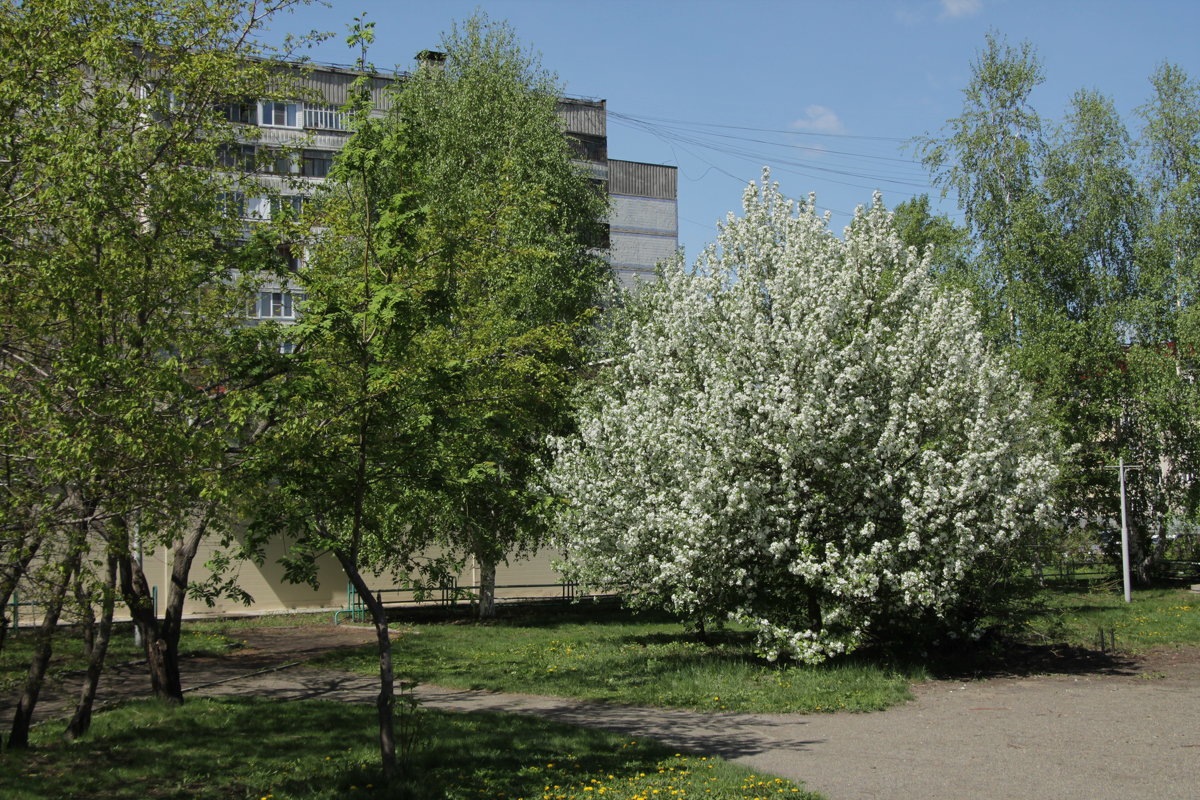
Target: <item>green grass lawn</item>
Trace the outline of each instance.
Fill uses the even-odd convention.
[[[909,666],[875,661],[866,653],[815,667],[768,664],[755,656],[750,634],[732,628],[713,634],[705,644],[667,616],[585,606],[525,611],[505,609],[503,618],[484,624],[464,620],[418,624],[396,623],[394,652],[397,676],[450,687],[544,694],[648,706],[759,712],[872,711],[909,699],[909,684],[958,667],[915,658]],[[1098,629],[1115,634],[1117,649],[1134,655],[1156,645],[1200,645],[1200,596],[1182,589],[1150,589],[1134,592],[1134,602],[1126,606],[1120,593],[1109,588],[1088,592],[1047,591],[1017,639],[1024,644],[1066,644],[1081,647],[1097,647]],[[316,661],[315,665],[375,675],[377,662],[373,645],[358,650],[333,653]],[[966,657],[986,662],[988,651]]]
[[[1120,588],[1100,591],[1071,593],[1047,592],[1043,595],[1043,611],[1029,621],[1026,638],[1033,643],[1060,642],[1085,647],[1096,646],[1100,629],[1115,634],[1116,648],[1121,651],[1136,654],[1153,647],[1167,645],[1200,645],[1200,595],[1180,588],[1134,590],[1131,603],[1125,604]]]
[[[928,677],[923,668],[871,662],[866,654],[817,667],[767,664],[754,655],[750,633],[732,628],[714,632],[705,643],[668,616],[585,604],[532,610],[504,609],[502,619],[485,624],[462,620],[396,624],[397,676],[453,687],[539,693],[651,706],[738,711],[870,711],[904,701],[910,684]],[[378,798],[403,796],[379,786],[372,708],[331,703],[232,699],[191,701],[177,711],[147,701],[99,714],[89,737],[71,746],[59,742],[57,723],[36,729],[33,751],[0,756],[0,797],[17,800],[70,797],[143,798]],[[418,733],[404,796],[420,798],[615,798],[645,800],[697,796],[716,798],[817,797],[774,777],[756,776],[718,759],[671,752],[654,743],[517,716],[494,714],[452,714],[423,710],[416,715]],[[1161,645],[1200,645],[1200,596],[1180,589],[1140,590],[1129,606],[1110,588],[1091,592],[1047,591],[1018,639],[1025,644],[1095,645],[1098,629],[1115,632],[1118,650],[1134,654]],[[328,617],[288,615],[187,623],[183,651],[225,653],[241,628],[259,625],[327,625]],[[313,665],[374,674],[377,667],[373,646],[322,656]],[[32,636],[27,630],[9,641],[0,659],[0,680],[15,682],[23,672]],[[81,664],[77,637],[62,637],[56,657],[56,675]],[[140,657],[126,627],[114,637],[114,661]]]
[[[710,634],[710,641],[704,644],[680,624],[662,615],[640,614],[581,605],[555,611],[505,611],[507,616],[486,625],[472,622],[394,625],[395,675],[448,687],[557,695],[596,701],[715,711],[786,712],[867,711],[880,710],[910,698],[909,685],[926,677],[918,666],[905,670],[853,659],[816,667],[770,664],[755,656],[750,633],[731,629]],[[379,666],[373,645],[354,651],[331,653],[312,664],[376,675]]]
[[[657,744],[517,715],[417,711],[415,747],[406,767],[409,772],[404,786],[388,790],[380,785],[373,707],[315,701],[291,702],[245,699],[193,700],[178,710],[144,701],[98,715],[90,735],[70,746],[57,741],[54,725],[36,730],[33,750],[0,756],[0,796],[10,800],[55,800],[66,797],[98,797],[113,800],[221,800],[240,799],[303,800],[393,798],[523,798],[543,800],[652,800],[685,797],[722,799],[782,797],[821,800],[790,782],[750,772],[715,758],[676,753]]]

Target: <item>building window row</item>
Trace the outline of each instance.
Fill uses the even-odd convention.
[[[221,147],[218,156],[218,166],[222,169],[249,173],[262,172],[267,174],[290,175],[303,177],[326,178],[333,166],[334,150],[304,149],[297,153],[293,153],[276,148],[257,148],[252,144],[236,144]]]
[[[288,291],[261,291],[251,306],[249,313],[250,318],[264,319],[294,320],[298,315],[301,306],[305,298],[305,294],[299,293],[294,294]]]
[[[224,214],[229,217],[247,220],[267,220],[280,217],[285,211],[293,218],[298,218],[303,212],[307,198],[302,195],[248,196],[240,192],[226,192],[218,195],[217,200]]]
[[[240,124],[297,129],[312,129],[342,131],[348,131],[348,120],[346,115],[339,107],[325,104],[261,100],[230,103],[223,105],[223,112],[226,120]]]

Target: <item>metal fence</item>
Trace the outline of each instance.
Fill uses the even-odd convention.
[[[379,604],[387,608],[426,607],[454,608],[459,607],[473,607],[477,605],[482,587],[478,585],[461,585],[453,582],[429,587],[372,589],[371,593]],[[580,593],[578,584],[572,582],[543,584],[495,584],[494,589],[495,603],[504,605],[608,597],[618,597],[614,594]],[[369,616],[366,603],[353,584],[348,584],[347,595],[347,608],[334,613],[333,621],[337,625],[342,615],[348,615],[353,622],[365,622]],[[531,595],[528,590],[557,590]],[[524,590],[525,594],[512,594],[510,590]]]
[[[31,619],[36,619],[36,615],[32,611],[32,609],[41,607],[41,603],[34,601],[21,601],[19,593],[14,592],[9,602],[4,608],[7,613],[8,626],[15,631],[20,628],[22,624],[21,619],[22,613],[21,609],[31,609],[27,616]],[[34,623],[26,623],[27,626]]]
[[[19,592],[14,592],[8,603],[3,606],[8,627],[15,631],[23,627],[27,628],[39,625],[41,621],[40,616],[35,610],[45,608],[45,604],[39,600],[22,600]],[[157,616],[159,610],[158,597],[158,586],[154,584],[151,588],[151,606],[153,613]],[[65,624],[60,621],[60,625]]]
[[[1053,556],[1041,558],[1031,566],[1032,575],[1042,583],[1053,586],[1090,585],[1122,581],[1119,563],[1113,560],[1101,557],[1093,558],[1065,558],[1057,554]],[[1154,580],[1175,581],[1200,580],[1200,561],[1158,559],[1151,568],[1151,575]]]

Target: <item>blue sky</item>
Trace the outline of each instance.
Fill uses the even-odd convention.
[[[876,187],[890,206],[930,188],[927,174],[901,143],[917,135],[936,132],[961,110],[961,91],[969,78],[971,61],[991,29],[1015,43],[1029,39],[1042,57],[1047,80],[1034,95],[1034,104],[1045,117],[1057,120],[1076,89],[1093,88],[1111,97],[1133,131],[1140,127],[1133,111],[1148,98],[1148,76],[1166,59],[1200,79],[1200,2],[1181,0],[1129,2],[1046,0],[830,0],[823,1],[595,0],[469,0],[335,0],[327,7],[311,6],[276,21],[273,34],[321,29],[338,34],[311,54],[320,62],[351,63],[354,57],[343,44],[346,23],[360,13],[376,23],[376,43],[370,57],[380,68],[410,69],[416,51],[437,47],[441,32],[478,9],[509,23],[572,95],[608,100],[610,157],[678,165],[680,238],[690,260],[713,235],[716,221],[739,206],[742,187],[768,164],[788,195],[816,193],[818,206],[833,210],[833,228],[840,230],[857,204],[868,203]],[[953,197],[941,206],[954,213]]]

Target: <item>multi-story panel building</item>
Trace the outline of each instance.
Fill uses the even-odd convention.
[[[622,284],[626,286],[653,276],[656,264],[674,255],[678,246],[677,167],[608,158],[606,102],[564,98],[559,105],[559,113],[564,119],[567,135],[575,148],[577,157],[589,165],[595,178],[604,188],[609,200],[610,262]]]
[[[320,183],[328,175],[334,156],[350,136],[345,116],[340,110],[358,73],[341,67],[314,67],[302,83],[302,89],[320,99],[315,102],[266,102],[238,104],[227,109],[230,120],[257,127],[254,143],[228,155],[228,167],[256,163],[262,186],[279,199],[272,201],[265,196],[236,199],[247,218],[266,219],[283,202],[299,210],[308,184]],[[610,200],[610,261],[623,286],[652,275],[656,264],[674,253],[677,247],[677,168],[672,166],[608,159],[606,101],[562,97],[558,107],[570,145]],[[372,85],[373,113],[381,115],[391,106],[387,86],[403,75],[374,77]],[[270,157],[273,150],[280,152],[278,157]]]
[[[267,190],[257,197],[250,191],[228,199],[248,219],[268,219],[285,205],[298,211],[314,186],[325,180],[335,155],[351,136],[340,108],[346,102],[351,84],[360,73],[335,66],[318,66],[307,73],[303,88],[314,101],[240,103],[225,109],[229,120],[257,128],[245,145],[226,154],[225,167],[256,171],[256,180]],[[606,101],[563,97],[557,106],[569,142],[595,182],[609,196],[610,262],[622,284],[629,286],[652,275],[657,262],[672,255],[677,248],[676,167],[608,159]],[[347,584],[339,566],[331,557],[319,565],[320,589],[286,583],[277,559],[284,554],[286,543],[280,540],[268,544],[262,565],[244,561],[238,568],[237,583],[254,598],[253,611],[346,606]],[[515,595],[553,595],[560,592],[549,553],[501,564],[497,569],[498,598]],[[266,283],[250,313],[253,318],[285,321],[298,315],[302,296],[297,288]],[[371,86],[374,114],[383,115],[391,105],[387,86],[403,76],[375,76]],[[146,559],[145,569],[150,582],[166,587],[170,569],[163,552]],[[222,613],[246,611],[240,604],[219,603],[213,608],[188,600],[187,613]],[[457,582],[464,587],[478,584],[476,567],[469,563]],[[210,560],[211,549],[204,545],[194,564],[201,565]],[[203,566],[196,566],[194,579],[203,580]],[[289,254],[297,268],[301,254]],[[390,583],[390,578],[380,577],[379,584]]]
[[[610,202],[610,262],[626,286],[637,280],[653,278],[655,265],[672,257],[678,248],[677,171],[675,167],[627,161],[610,160],[608,191]]]

